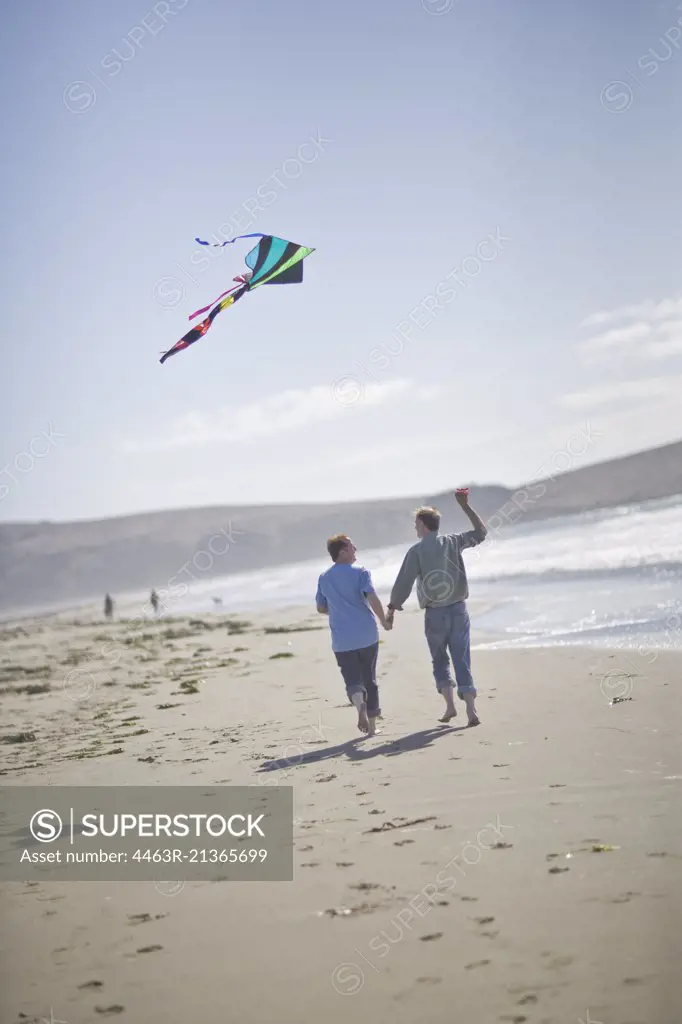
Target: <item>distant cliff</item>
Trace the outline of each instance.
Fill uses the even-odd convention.
[[[152,588],[168,588],[170,580],[180,583],[298,561],[323,554],[326,537],[335,532],[348,532],[361,549],[411,541],[414,535],[410,513],[417,504],[435,504],[443,513],[445,529],[465,529],[467,524],[451,493],[362,502],[313,505],[233,506],[156,512],[96,521],[68,523],[0,523],[0,609],[4,611],[101,597],[106,590],[116,593]],[[513,528],[513,524],[682,493],[682,441],[514,488],[471,484],[471,502],[493,528]]]

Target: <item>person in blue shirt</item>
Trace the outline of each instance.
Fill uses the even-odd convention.
[[[327,550],[334,564],[319,576],[316,599],[318,613],[329,615],[333,650],[345,684],[348,697],[358,712],[358,730],[371,737],[376,731],[376,718],[380,716],[379,698],[376,675],[379,641],[377,618],[384,629],[391,629],[382,604],[375,591],[369,570],[356,565],[356,547],[346,534],[336,534],[327,541]]]

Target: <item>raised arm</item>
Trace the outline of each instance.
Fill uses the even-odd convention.
[[[484,540],[487,535],[487,527],[480,517],[469,504],[468,497],[468,488],[462,488],[455,491],[455,496],[458,503],[474,528],[475,539],[479,543]]]

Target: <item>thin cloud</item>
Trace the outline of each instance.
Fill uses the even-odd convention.
[[[675,316],[682,315],[682,297],[667,298],[657,303],[647,301],[637,304],[628,305],[605,311],[599,311],[585,318],[579,325],[584,328],[596,327],[622,320],[639,319],[648,321],[666,319]]]
[[[682,385],[682,375],[652,377],[639,380],[630,380],[606,384],[589,390],[567,394],[561,397],[560,402],[564,407],[574,409],[586,409],[627,401],[658,398],[668,398],[678,393]]]
[[[646,338],[653,332],[650,324],[640,321],[627,327],[617,328],[595,336],[582,343],[580,348],[585,351],[603,351],[630,345]]]
[[[650,356],[655,359],[666,358],[670,356],[674,356],[682,353],[682,320],[673,320],[661,324],[655,338],[647,347],[647,351]]]
[[[664,323],[660,327],[660,333],[667,335],[682,335],[682,320],[675,320]]]
[[[655,341],[647,347],[647,355],[653,359],[666,359],[670,357],[682,354],[682,329],[679,334],[671,337],[665,340]]]
[[[577,348],[585,362],[592,365],[617,359],[660,360],[676,356],[682,352],[682,298],[667,298],[657,303],[645,302],[595,314],[583,321],[582,326],[595,326],[629,318],[633,321],[593,335],[578,344]]]
[[[627,327],[614,329],[594,337],[577,346],[587,364],[593,365],[617,359],[620,363],[623,358],[642,360],[658,360],[674,356],[682,352],[682,322],[673,319],[652,325],[639,322]]]
[[[386,405],[406,395],[421,401],[434,397],[432,389],[415,387],[411,381],[404,379],[393,379],[385,382],[366,384],[360,399],[349,408],[329,386],[318,385],[305,389],[289,389],[240,406],[222,408],[210,413],[190,412],[170,422],[155,438],[125,440],[121,446],[126,453],[175,449],[229,442],[243,442],[293,431],[369,408]]]

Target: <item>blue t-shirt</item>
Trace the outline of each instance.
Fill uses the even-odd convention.
[[[317,605],[328,608],[332,639],[332,651],[339,652],[362,649],[378,642],[379,636],[376,619],[367,602],[366,595],[375,593],[370,573],[366,569],[359,566],[347,564],[334,564],[319,577],[316,599]]]

